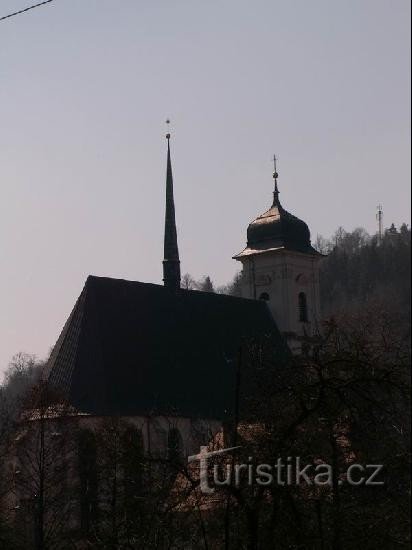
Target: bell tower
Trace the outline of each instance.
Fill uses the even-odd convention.
[[[276,165],[276,157],[273,158],[275,167],[273,175],[274,183],[273,202],[271,207],[249,224],[247,231],[247,247],[233,258],[242,263],[242,296],[246,298],[266,300],[280,331],[285,335],[292,349],[299,349],[301,341],[318,333],[320,320],[319,262],[323,256],[312,247],[310,239],[310,232],[306,223],[285,210],[279,201],[278,176]]]

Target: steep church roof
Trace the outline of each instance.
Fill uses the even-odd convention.
[[[119,415],[173,414],[209,418],[223,418],[233,403],[235,383],[236,355],[242,338],[270,333],[274,336],[279,356],[283,356],[287,351],[265,302],[190,290],[173,289],[159,285],[89,276],[84,287],[52,353],[48,366],[47,376],[51,386],[81,412],[100,415],[114,414]]]

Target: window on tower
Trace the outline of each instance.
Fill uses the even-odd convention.
[[[300,292],[298,296],[299,317],[299,321],[302,322],[308,322],[308,321],[307,300],[306,295],[304,292]]]

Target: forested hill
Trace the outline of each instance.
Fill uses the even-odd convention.
[[[329,241],[318,236],[316,247],[320,252],[328,254],[321,264],[321,277],[320,281],[323,313],[328,316],[341,310],[361,309],[366,303],[377,303],[408,318],[410,313],[411,287],[410,283],[411,271],[411,231],[404,223],[398,231],[394,225],[385,231],[380,243],[377,235],[371,236],[363,229],[359,228],[350,233],[340,228]]]

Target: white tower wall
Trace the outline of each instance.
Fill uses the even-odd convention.
[[[287,250],[278,250],[244,256],[240,260],[243,266],[242,289],[242,296],[247,298],[266,299],[269,307],[280,331],[289,336],[312,336],[318,333],[320,320],[319,269],[319,256]],[[306,307],[306,316],[303,310],[302,293],[305,297]]]

